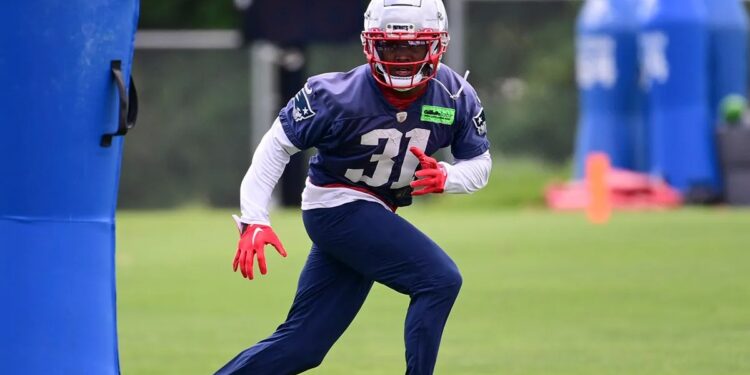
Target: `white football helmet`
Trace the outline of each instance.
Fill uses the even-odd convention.
[[[436,75],[439,64],[449,42],[447,14],[442,0],[371,0],[364,16],[364,29],[361,35],[364,52],[376,80],[383,85],[399,90],[409,90],[431,79]],[[426,50],[425,55],[417,59],[386,61],[385,56],[388,52],[405,48],[413,48],[417,51]]]

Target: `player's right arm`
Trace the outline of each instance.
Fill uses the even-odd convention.
[[[317,92],[313,89],[314,83],[309,81],[287,104],[281,111],[268,132],[264,135],[253,156],[251,164],[242,182],[240,195],[242,216],[236,219],[241,235],[233,265],[235,271],[239,268],[245,278],[253,279],[253,264],[256,257],[261,274],[266,274],[267,270],[266,266],[264,248],[267,243],[273,245],[282,256],[287,256],[284,248],[271,228],[268,209],[273,190],[281,176],[292,155],[301,150],[317,146],[324,140],[329,123],[326,106],[322,104],[323,96],[322,90]]]
[[[411,195],[421,195],[433,193],[471,193],[479,190],[486,186],[489,180],[492,164],[487,136],[487,126],[483,108],[475,90],[465,81],[464,91],[463,108],[460,115],[461,119],[454,128],[455,130],[454,137],[451,143],[451,152],[456,160],[455,164],[439,162],[416,147],[410,150],[419,160],[421,169],[415,173],[417,179],[410,184],[415,189]]]
[[[300,151],[289,140],[282,127],[280,120],[277,117],[272,126],[264,136],[254,152],[251,164],[243,179],[240,190],[240,202],[242,216],[239,220],[245,224],[257,224],[270,225],[268,208],[273,190],[281,176],[292,155]]]
[[[282,174],[292,155],[300,150],[291,143],[286,135],[278,117],[269,130],[264,136],[256,149],[250,166],[242,182],[240,196],[242,217],[234,216],[241,234],[233,264],[234,272],[239,268],[243,276],[251,280],[254,278],[253,265],[256,257],[261,274],[267,274],[267,269],[264,248],[266,244],[272,245],[282,256],[286,256],[286,252],[270,225],[268,208],[273,190]]]

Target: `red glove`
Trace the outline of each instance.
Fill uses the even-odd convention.
[[[233,262],[233,269],[236,273],[238,265],[244,278],[253,279],[253,265],[254,259],[257,255],[258,264],[261,274],[266,275],[267,269],[264,248],[266,244],[270,244],[284,257],[288,256],[285,249],[271,227],[266,225],[252,224],[246,226],[239,241],[236,255]]]
[[[417,180],[411,182],[410,186],[415,189],[419,187],[423,187],[419,190],[414,190],[412,193],[413,196],[423,195],[431,193],[443,193],[447,175],[445,168],[437,162],[437,160],[427,155],[420,149],[416,147],[411,147],[410,150],[418,159],[420,163],[421,169],[415,173]]]

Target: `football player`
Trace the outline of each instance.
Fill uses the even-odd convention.
[[[264,247],[269,243],[284,257],[287,253],[272,229],[267,208],[274,187],[293,153],[315,147],[318,151],[310,160],[308,176],[302,198],[302,219],[313,246],[299,278],[297,292],[287,318],[272,335],[233,357],[217,374],[276,375],[297,374],[319,365],[331,347],[354,319],[375,281],[410,297],[405,322],[406,374],[433,374],[444,325],[463,281],[455,263],[437,244],[395,212],[397,207],[410,205],[413,196],[435,193],[470,193],[483,188],[488,180],[491,164],[483,109],[474,89],[464,78],[440,62],[449,42],[446,11],[441,0],[372,0],[366,11],[361,39],[367,63],[345,73],[332,73],[313,76],[285,106],[257,148],[241,187],[241,217],[235,217],[242,232],[232,267],[248,279],[255,278],[254,263],[264,275],[267,271]],[[439,162],[428,156],[449,145],[456,163]]]

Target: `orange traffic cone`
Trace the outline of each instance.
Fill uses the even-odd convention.
[[[611,203],[610,194],[608,187],[607,180],[611,167],[608,155],[604,153],[592,153],[587,156],[586,163],[586,172],[585,176],[589,199],[587,207],[587,217],[590,222],[594,224],[606,224],[610,219],[612,207]]]

